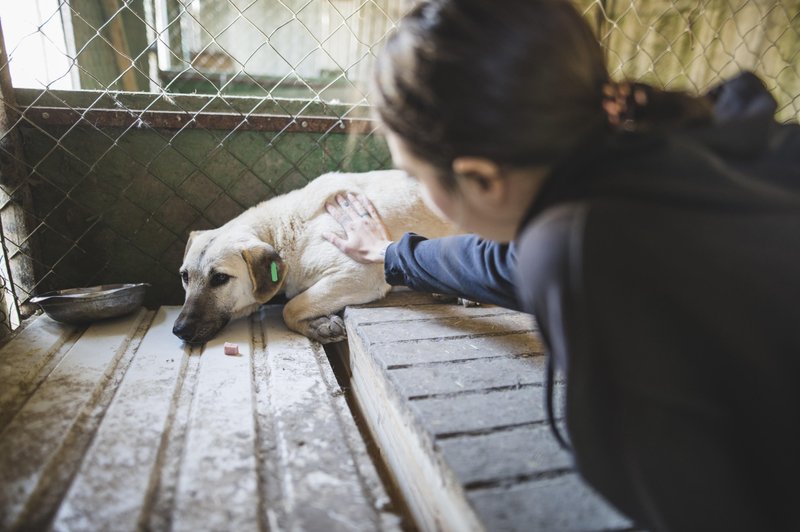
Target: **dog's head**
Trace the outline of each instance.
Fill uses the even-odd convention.
[[[250,236],[239,238],[221,230],[193,231],[187,243],[180,274],[186,295],[183,308],[173,327],[173,333],[188,343],[204,343],[215,336],[230,320],[250,314],[260,305],[267,302],[280,291],[286,276],[286,266],[276,250],[270,245]]]

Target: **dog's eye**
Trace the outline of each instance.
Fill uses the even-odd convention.
[[[221,273],[215,273],[211,276],[210,283],[212,287],[216,287],[224,284],[230,280],[231,276]]]
[[[189,279],[188,271],[181,271],[180,274],[181,278],[184,283],[188,283],[188,277]]]

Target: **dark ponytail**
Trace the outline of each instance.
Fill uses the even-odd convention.
[[[711,120],[713,105],[710,99],[703,97],[695,97],[682,92],[666,91],[641,83],[622,82],[606,84],[603,88],[603,106],[612,129],[619,129],[627,131],[643,131],[662,128],[695,127],[708,124]]]
[[[377,62],[375,75],[377,115],[384,126],[399,136],[414,154],[441,169],[445,186],[451,178],[452,160],[462,155],[485,157],[505,165],[519,166],[552,165],[582,141],[614,133],[615,125],[609,123],[604,87],[612,86],[599,43],[587,23],[568,0],[506,0],[495,2],[480,0],[433,0],[420,4],[405,17]],[[686,94],[664,92],[642,85],[636,85],[648,94],[643,106],[636,102],[626,109],[632,119],[650,127],[660,124],[683,125],[705,121],[710,115],[709,106]]]

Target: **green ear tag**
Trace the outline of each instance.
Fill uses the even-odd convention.
[[[278,266],[276,262],[272,262],[271,265],[271,278],[272,282],[278,282]]]

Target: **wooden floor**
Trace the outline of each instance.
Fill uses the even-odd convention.
[[[349,341],[329,350],[350,373],[344,376],[348,398],[339,386],[323,347],[285,329],[277,306],[266,307],[252,318],[232,323],[201,351],[187,349],[170,331],[179,309],[171,306],[81,328],[63,326],[43,316],[35,319],[0,349],[0,530],[227,530],[358,531],[418,529],[425,530],[623,530],[629,524],[586,488],[572,470],[569,456],[559,449],[546,426],[543,408],[544,357],[530,317],[495,307],[464,308],[406,292],[369,306],[346,309]],[[222,343],[238,342],[242,356],[224,356]],[[359,433],[347,401],[356,407],[365,432]],[[412,517],[399,515],[408,508]]]
[[[267,308],[250,320],[236,321],[202,351],[189,351],[170,331],[179,309],[168,307],[75,330],[40,316],[0,350],[0,530],[230,530],[398,530],[399,524],[321,347],[285,329],[278,308]],[[224,356],[222,344],[226,341],[240,344],[241,357]]]

